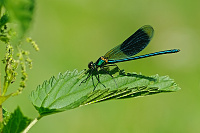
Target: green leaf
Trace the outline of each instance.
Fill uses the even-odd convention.
[[[8,122],[10,118],[11,114],[8,110],[3,107],[3,122],[5,126]]]
[[[82,76],[84,71],[79,72],[76,70],[72,71],[67,71],[63,74],[59,74],[57,78],[53,77],[48,81],[45,81],[41,86],[39,85],[36,90],[32,92],[30,96],[32,103],[38,111],[41,116],[42,116],[54,113],[71,109],[85,105],[89,104],[108,100],[113,99],[121,99],[149,95],[165,92],[171,92],[176,91],[180,89],[176,83],[171,79],[167,76],[161,76],[155,75],[149,77],[134,73],[130,73],[126,74],[124,73],[120,73],[116,76],[114,76],[114,81],[111,76],[107,74],[102,71],[99,71],[101,84],[98,85],[93,92],[94,88],[92,78],[91,78],[85,83],[80,84],[86,77],[87,75]],[[94,75],[93,76],[94,84],[98,83]],[[116,71],[110,71],[113,75]],[[106,88],[103,86],[105,84]]]
[[[0,30],[8,21],[8,17],[9,19],[8,14],[4,14],[0,19]]]
[[[3,133],[18,133],[23,131],[29,124],[32,120],[24,116],[23,115],[20,109],[19,110],[19,106],[10,116],[10,118],[6,125],[4,125],[3,129]]]
[[[9,16],[11,20],[11,21],[18,22],[20,30],[22,31],[22,34],[24,34],[30,26],[33,16],[34,9],[35,5],[35,1],[33,0],[6,0],[5,2],[5,6],[8,12]]]
[[[6,126],[10,118],[11,113],[9,112],[3,107],[3,121],[4,122],[0,123],[0,132],[2,133],[3,129],[3,127],[5,124]]]

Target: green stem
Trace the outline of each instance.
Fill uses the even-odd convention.
[[[6,77],[5,75],[4,79],[3,92],[2,96],[4,96],[7,91],[7,89],[10,83],[8,80],[10,79],[10,76],[8,76],[9,73],[7,71],[8,65],[9,65],[7,61],[5,68]]]
[[[3,122],[3,109],[1,104],[0,107],[0,122]],[[3,96],[1,94],[2,90],[1,85],[1,71],[0,74],[0,96]],[[0,5],[0,18],[2,15],[2,5]],[[1,68],[1,67],[0,66],[0,68]]]
[[[42,116],[38,116],[40,117],[35,118],[25,129],[22,133],[27,133],[32,127],[34,125],[42,118]]]
[[[3,109],[1,104],[0,107],[0,122],[3,122]],[[0,73],[0,97],[1,95],[1,71]]]

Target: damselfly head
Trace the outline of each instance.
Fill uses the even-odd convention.
[[[90,63],[89,61],[88,68],[91,69],[94,67],[94,64],[92,60]]]

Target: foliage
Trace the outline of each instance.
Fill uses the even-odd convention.
[[[176,83],[173,80],[166,76],[160,76],[156,75],[148,77],[140,74],[132,73],[127,74],[119,72],[119,73],[113,80],[111,76],[100,71],[100,79],[101,83],[95,89],[95,91],[93,91],[94,88],[93,83],[98,81],[94,79],[92,82],[92,78],[86,83],[81,83],[86,77],[84,76],[80,77],[83,72],[79,72],[76,70],[72,71],[67,71],[63,74],[60,73],[57,77],[58,78],[52,77],[49,81],[45,81],[41,86],[38,86],[36,90],[31,93],[31,99],[32,103],[38,111],[41,116],[47,115],[63,111],[90,104],[109,100],[114,99],[123,99],[135,97],[139,96],[143,96],[166,92],[171,92],[176,91],[180,89]],[[113,81],[115,80],[117,84]],[[106,87],[105,89],[104,84]]]
[[[27,42],[25,41],[26,37],[26,33],[31,25],[32,17],[33,19],[34,7],[35,3],[34,0],[0,0],[0,37],[1,45],[5,45],[5,55],[2,61],[5,67],[5,72],[4,81],[2,87],[0,84],[0,89],[2,89],[2,94],[0,94],[0,113],[1,131],[6,132],[14,132],[12,131],[18,132],[22,131],[30,122],[30,119],[24,117],[18,107],[15,112],[10,114],[6,111],[2,109],[2,103],[12,96],[15,96],[21,93],[26,86],[26,82],[28,78],[28,75],[26,71],[27,65],[30,69],[32,66],[32,61],[29,56],[30,53],[22,48],[23,45],[29,43],[34,47],[37,52],[39,49],[37,45],[31,38],[27,38]],[[21,75],[20,80],[19,87],[15,89],[17,91],[7,94],[9,86],[12,84],[16,86],[14,82],[19,75]],[[21,74],[19,74],[17,69],[20,69]]]
[[[7,122],[3,128],[3,132],[6,133],[12,133],[16,132],[17,133],[21,132],[29,125],[32,120],[24,116],[23,115],[20,109],[19,110],[19,106],[14,112],[15,113],[11,113],[9,121]]]

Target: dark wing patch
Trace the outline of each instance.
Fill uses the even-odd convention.
[[[153,28],[149,25],[145,25],[139,29],[132,35],[121,44],[115,47],[106,53],[104,57],[110,60],[121,59],[129,57],[134,55],[138,53],[144,49],[148,44],[153,36],[153,32],[154,32]]]

